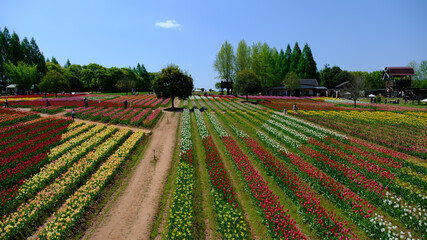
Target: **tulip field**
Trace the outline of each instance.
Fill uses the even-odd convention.
[[[200,210],[194,207],[194,184],[198,176],[207,178],[206,185],[202,187],[207,193],[204,208],[211,208],[215,214],[208,217],[220,238],[233,239],[427,239],[427,143],[427,113],[423,111],[356,111],[323,103],[318,104],[310,99],[278,99],[268,103],[272,108],[249,104],[236,97],[194,96],[183,104],[189,108],[204,108],[203,113],[197,109],[192,112],[185,110],[182,116],[179,159],[176,171],[176,188],[173,194],[165,236],[169,239],[198,239],[204,236],[195,235],[200,220],[196,216]],[[272,110],[276,106],[292,106],[296,101],[304,110],[286,114]],[[206,167],[193,168],[198,161],[200,165]]]
[[[179,103],[184,111],[172,113],[179,116],[174,159],[170,159],[171,169],[156,219],[161,219],[150,227],[155,239],[393,239],[427,239],[427,110],[401,106],[395,108],[370,105],[355,109],[337,100],[320,98],[308,98],[252,97],[251,103],[234,96],[194,96]],[[122,124],[153,129],[170,99],[160,100],[151,95],[113,97],[90,101],[89,107],[75,106],[76,118],[100,122],[96,125],[86,122],[74,122],[69,118],[43,118],[34,114],[0,108],[0,239],[75,239],[76,231],[84,232],[82,223],[111,181],[145,138],[144,132],[120,128],[105,123]],[[41,112],[46,111],[43,106],[32,105]],[[124,99],[128,101],[127,109],[122,108]],[[295,112],[291,110],[295,103],[300,109]],[[284,116],[282,108],[288,108],[288,113]],[[56,107],[66,109],[67,103]]]
[[[144,137],[144,133],[140,131],[132,131],[124,128],[120,129],[112,126],[98,125],[74,122],[65,118],[40,118],[33,114],[1,109],[0,118],[4,120],[6,115],[21,120],[0,128],[0,212],[1,216],[0,225],[0,239],[20,239],[30,237],[41,239],[63,239],[72,234],[72,229],[94,202],[98,196],[120,169],[132,151]]]

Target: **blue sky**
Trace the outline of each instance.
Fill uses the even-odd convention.
[[[291,49],[297,41],[301,48],[308,42],[319,70],[327,63],[331,66],[336,65],[348,71],[369,71],[380,70],[387,66],[405,66],[411,61],[427,60],[427,1],[423,0],[393,1],[371,0],[349,1],[320,1],[316,0],[306,1],[249,1],[216,0],[212,1],[132,1],[128,0],[114,1],[87,0],[59,1],[0,0],[0,25],[2,29],[6,26],[10,32],[14,31],[21,37],[34,37],[45,58],[55,56],[62,66],[68,58],[74,64],[98,63],[106,67],[124,67],[135,66],[138,62],[144,64],[148,71],[158,71],[172,62],[190,73],[194,80],[195,87],[214,88],[216,73],[212,67],[214,59],[222,44],[227,40],[236,48],[239,41],[244,38],[248,44],[260,41],[280,50],[290,43]]]

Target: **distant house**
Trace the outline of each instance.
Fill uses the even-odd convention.
[[[397,96],[401,96],[403,91],[411,89],[411,82],[412,78],[415,74],[414,69],[411,67],[385,67],[383,71],[383,80],[385,80],[386,94],[389,95]]]
[[[300,79],[299,82],[300,82],[300,86],[296,89],[294,96],[325,96],[327,88],[322,86],[319,86],[318,81],[315,79]],[[263,88],[263,95],[278,96],[290,96],[290,92],[288,88],[287,89],[285,85],[278,85],[280,86],[276,86]]]

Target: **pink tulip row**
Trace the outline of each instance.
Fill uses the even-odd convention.
[[[130,124],[135,125],[141,125],[142,122],[149,113],[151,113],[152,109],[151,108],[147,108],[145,109],[130,119]]]
[[[143,124],[144,127],[152,127],[155,123],[160,117],[162,112],[162,110],[161,108],[157,108],[148,115],[148,117],[144,119]]]

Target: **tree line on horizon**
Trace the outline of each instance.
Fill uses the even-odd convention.
[[[71,64],[69,60],[62,67],[58,62],[55,57],[45,59],[36,42],[32,37],[30,41],[25,37],[20,41],[19,36],[14,31],[12,36],[6,26],[3,30],[0,27],[0,91],[5,90],[7,85],[12,84],[17,84],[20,89],[26,92],[49,92],[56,93],[64,91],[65,92],[98,91],[107,92],[129,91],[133,89],[136,91],[150,91],[152,87],[152,82],[158,73],[148,72],[143,64],[138,63],[136,67],[120,68],[115,67],[107,68],[94,62],[87,65]]]
[[[352,75],[362,78],[366,83],[366,87],[370,89],[382,89],[386,86],[382,78],[382,70],[369,72],[363,71],[346,71],[337,66],[333,66],[325,65],[324,68],[319,70],[313,57],[311,49],[307,43],[304,46],[302,52],[297,41],[292,50],[287,43],[286,51],[281,48],[279,52],[275,47],[271,47],[266,43],[254,43],[250,47],[245,40],[241,40],[238,44],[236,52],[231,44],[227,40],[223,43],[220,50],[217,54],[213,65],[214,69],[218,74],[216,78],[221,80],[214,85],[218,90],[222,87],[220,81],[233,82],[238,79],[239,72],[246,70],[250,70],[254,73],[241,73],[244,75],[254,77],[260,81],[261,88],[283,85],[283,84],[295,87],[297,84],[299,87],[298,79],[317,79],[320,85],[329,88],[334,88],[339,84],[352,80]],[[407,65],[414,68],[416,75],[413,79],[412,83],[412,87],[417,88],[427,88],[427,61],[421,61],[419,65],[416,61],[412,61]],[[245,79],[250,79],[246,76]]]
[[[285,52],[281,48],[279,52],[275,47],[271,47],[266,43],[260,44],[262,42],[254,43],[250,47],[245,40],[241,40],[238,44],[236,52],[231,44],[227,40],[223,43],[220,50],[216,56],[213,66],[218,74],[217,78],[222,81],[233,82],[239,72],[250,68],[256,75],[260,79],[262,87],[267,87],[276,86],[282,84],[287,74],[294,73],[301,79],[318,78],[317,67],[313,57],[311,49],[307,43],[304,46],[302,52],[297,41],[292,50],[288,43]]]

